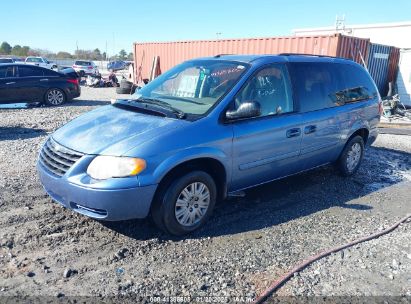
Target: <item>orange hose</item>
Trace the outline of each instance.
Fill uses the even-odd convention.
[[[363,237],[343,245],[329,249],[312,256],[305,260],[301,263],[296,266],[291,270],[272,283],[263,293],[259,295],[253,303],[255,304],[259,304],[263,302],[272,294],[277,290],[296,273],[302,270],[309,265],[318,260],[331,254],[363,242],[380,237],[381,236],[387,234],[395,229],[402,223],[406,221],[411,218],[411,214],[409,214],[388,228],[382,231],[373,234],[369,236]]]

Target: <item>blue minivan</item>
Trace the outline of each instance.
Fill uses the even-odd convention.
[[[305,55],[282,54],[250,56],[221,55],[187,61],[169,70],[139,90],[128,99],[116,101],[80,116],[59,129],[49,137],[40,152],[37,167],[42,184],[49,195],[63,206],[95,219],[114,221],[151,216],[158,227],[174,235],[189,233],[203,225],[210,216],[216,203],[245,189],[327,164],[335,164],[343,175],[348,176],[356,172],[362,160],[365,146],[374,142],[381,113],[380,97],[377,88],[365,69],[352,61],[339,58]]]

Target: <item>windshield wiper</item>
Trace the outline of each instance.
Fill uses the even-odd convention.
[[[133,99],[133,101],[141,102],[142,103],[156,105],[171,111],[173,113],[180,119],[184,119],[186,117],[186,113],[181,110],[176,108],[172,106],[168,103],[157,99],[142,97],[137,98],[139,99]]]
[[[174,96],[161,96],[161,98],[166,99],[178,100],[186,102],[195,104],[200,105],[206,105],[206,103],[199,102],[195,101],[185,98]]]

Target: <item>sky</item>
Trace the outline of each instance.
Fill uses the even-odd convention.
[[[74,52],[78,45],[78,49],[92,49],[99,48],[102,52],[107,51],[108,55],[117,54],[122,48],[131,53],[133,42],[188,40],[238,38],[283,36],[291,35],[294,28],[334,26],[336,15],[341,16],[345,14],[346,24],[361,24],[389,22],[411,21],[411,0],[384,0],[358,0],[330,1],[314,0],[309,1],[297,0],[167,0],[123,0],[119,1],[93,0],[72,0],[68,1],[56,0],[2,0],[0,6],[1,15],[0,42],[6,41],[12,45],[18,44],[38,48],[47,49],[54,52],[63,51]]]

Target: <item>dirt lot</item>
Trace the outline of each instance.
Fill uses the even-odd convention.
[[[13,296],[95,296],[132,295],[147,300],[146,296],[231,296],[252,298],[259,294],[271,281],[307,257],[323,250],[380,230],[390,225],[411,211],[411,136],[381,134],[374,146],[368,149],[362,167],[353,178],[343,178],[336,175],[332,167],[325,167],[249,190],[245,198],[228,200],[219,204],[207,226],[194,234],[184,238],[171,238],[159,232],[148,219],[114,223],[97,222],[65,209],[46,196],[37,178],[35,167],[37,153],[49,134],[68,121],[87,111],[105,104],[116,95],[113,89],[97,89],[83,88],[82,97],[61,107],[0,110],[0,295]],[[294,277],[277,292],[278,296],[293,295],[352,296],[411,295],[411,223],[401,225],[393,233],[335,254],[315,263]]]

